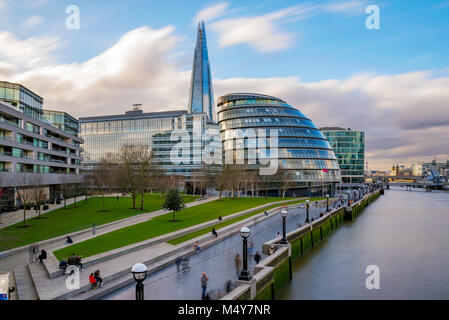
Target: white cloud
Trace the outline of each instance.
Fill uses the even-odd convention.
[[[207,21],[211,21],[217,18],[223,16],[226,12],[227,7],[228,9],[229,3],[227,2],[223,2],[216,5],[204,9],[199,12],[198,13],[193,20],[194,23],[197,23],[202,20]]]
[[[44,22],[44,18],[40,16],[36,15],[34,16],[33,16],[24,21],[23,25],[30,28],[34,27]]]
[[[286,19],[301,19],[311,12],[316,9],[316,6],[308,4],[303,4],[276,11],[265,15],[252,17],[229,18],[220,20],[211,25],[212,30],[218,33],[220,47],[230,46],[245,43],[255,48],[261,52],[268,52],[286,49],[293,44],[294,35],[290,33],[283,31],[279,28],[279,24]]]
[[[325,10],[331,12],[341,12],[346,13],[359,12],[363,12],[365,7],[366,7],[366,2],[364,1],[352,0],[354,1],[333,2],[328,3],[325,7]]]
[[[364,130],[366,134],[366,147],[370,168],[390,168],[393,162],[405,163],[434,156],[435,149],[440,157],[449,157],[449,145],[444,142],[449,140],[449,76],[443,72],[437,77],[438,72],[423,71],[393,75],[359,74],[343,79],[329,79],[317,82],[301,82],[298,77],[214,79],[214,90],[216,97],[231,92],[255,92],[278,96],[299,109],[319,126],[336,126]],[[21,83],[45,98],[45,108],[67,111],[77,117],[84,116],[124,113],[133,103],[142,103],[146,112],[187,108],[190,69],[185,69],[169,56],[177,56],[176,44],[180,41],[172,26],[155,30],[145,27],[128,32],[107,50],[83,63],[62,64],[56,62],[55,51],[62,43],[57,39],[40,38],[20,40],[8,33],[0,32],[0,43],[9,43],[0,53],[0,78]],[[21,51],[25,56],[17,55]]]

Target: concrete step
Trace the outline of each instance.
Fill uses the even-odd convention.
[[[18,267],[14,269],[14,275],[16,284],[16,288],[19,300],[37,300],[39,299],[34,283],[32,279],[30,270],[27,265],[25,266]]]

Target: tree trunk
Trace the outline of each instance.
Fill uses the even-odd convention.
[[[219,194],[219,200],[222,200],[222,193],[223,191],[220,187]]]
[[[76,197],[77,197],[75,192],[74,201],[74,208],[76,208]]]
[[[143,204],[144,206],[144,193],[142,193],[141,196],[141,203],[140,210],[143,211],[144,209]]]
[[[24,208],[23,215],[24,213],[23,219],[24,217],[24,222],[23,226],[27,225],[26,224],[26,204],[25,203],[23,204]]]
[[[132,197],[133,201],[133,205],[132,209],[136,209],[135,204],[136,206],[136,195],[133,194]]]
[[[104,194],[102,196],[102,209],[104,212],[105,208],[104,195]]]
[[[175,221],[175,216],[176,212],[177,211],[173,210],[173,221]]]
[[[66,208],[66,197],[64,195],[64,208]]]

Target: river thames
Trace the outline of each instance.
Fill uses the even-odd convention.
[[[400,187],[386,190],[384,195],[368,206],[354,222],[346,222],[316,247],[293,263],[293,280],[276,293],[276,299],[302,300],[313,299],[449,299],[449,192],[440,191],[426,192],[422,189],[414,189],[410,192]],[[380,273],[380,289],[367,290],[365,283],[368,276],[365,271],[369,265],[378,266]]]

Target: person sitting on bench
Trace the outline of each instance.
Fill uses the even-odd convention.
[[[89,277],[89,281],[91,285],[92,290],[93,289],[96,289],[97,287],[96,279],[95,278],[93,273],[91,273]]]
[[[60,269],[64,270],[64,274],[65,274],[67,267],[67,261],[66,263],[65,259],[63,259],[60,261],[59,268]]]
[[[72,238],[69,236],[67,236],[65,244],[67,245],[68,244],[72,244],[73,242]]]

